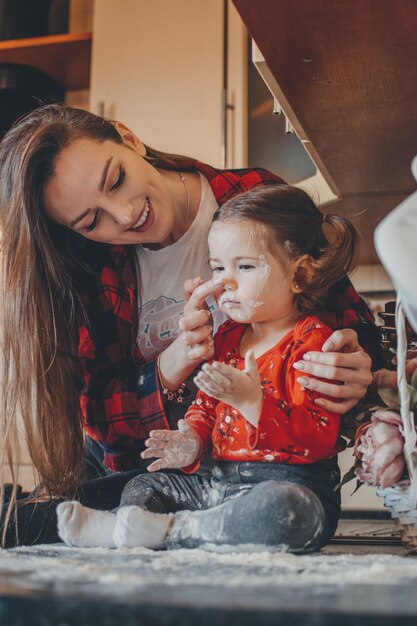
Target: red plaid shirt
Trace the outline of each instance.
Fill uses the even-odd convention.
[[[163,399],[159,386],[155,360],[146,364],[136,345],[138,326],[137,277],[132,253],[133,247],[107,246],[101,255],[101,269],[97,282],[91,290],[90,304],[87,308],[89,324],[80,328],[79,349],[83,374],[81,401],[84,426],[87,434],[103,446],[105,453],[104,463],[112,470],[117,471],[138,467],[143,464],[139,454],[144,448],[144,442],[152,429],[168,428]],[[270,172],[260,169],[251,169],[228,171],[215,169],[192,159],[179,165],[179,169],[193,169],[202,173],[207,179],[219,205],[231,197],[259,185],[284,181]],[[373,317],[365,303],[361,300],[347,277],[332,288],[334,307],[320,318],[332,328],[357,327],[363,322],[373,325]]]

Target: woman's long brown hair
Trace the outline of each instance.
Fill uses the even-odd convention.
[[[1,236],[0,269],[1,293],[0,317],[2,360],[1,367],[1,460],[4,486],[5,467],[11,467],[14,486],[3,534],[16,505],[16,476],[14,471],[19,460],[19,441],[24,440],[42,486],[37,495],[73,497],[82,473],[85,454],[80,405],[80,374],[78,358],[78,330],[81,320],[85,319],[84,305],[88,296],[88,285],[103,244],[97,244],[50,220],[43,211],[44,186],[53,175],[56,158],[74,139],[87,138],[102,142],[108,139],[121,144],[122,139],[111,123],[88,112],[59,105],[47,105],[29,114],[15,125],[0,142],[0,232]],[[148,158],[153,165],[170,169],[181,169],[184,157],[166,154],[147,148]]]

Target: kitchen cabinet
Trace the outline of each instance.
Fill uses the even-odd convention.
[[[267,87],[273,99],[267,112],[268,118],[264,117],[264,109],[269,100],[265,100],[258,106],[259,112],[251,108],[250,121],[253,126],[249,133],[249,155],[255,146],[259,157],[259,162],[252,157],[250,164],[254,166],[260,165],[278,173],[287,181],[306,190],[315,200],[322,209],[336,201],[337,196],[328,179],[323,174],[324,168],[313,148],[294,117],[286,99],[279,87],[256,43],[252,39],[252,62],[257,71],[256,76],[260,75],[263,88]],[[263,163],[263,156],[273,150],[277,163],[275,167]],[[252,73],[253,90],[249,97],[250,102],[255,97],[259,89],[259,83],[254,81],[255,77]],[[255,123],[262,115],[264,128],[260,125],[255,127]],[[266,139],[262,144],[262,134],[265,134],[266,129],[270,130]],[[275,126],[280,126],[280,135],[273,131]],[[299,158],[301,149],[304,161]]]
[[[417,58],[417,5],[415,0],[352,0],[348,2],[320,0],[298,0],[292,3],[285,0],[232,0],[260,50],[278,88],[276,96],[295,129],[303,140],[338,200],[325,210],[341,213],[353,219],[362,233],[361,263],[377,263],[373,240],[373,231],[380,219],[416,189],[410,167],[412,159],[417,152],[416,64]]]
[[[224,55],[225,0],[212,0],[208,3],[201,0],[179,0],[175,3],[162,0],[139,3],[135,0],[101,0],[94,3],[93,32],[85,32],[0,42],[0,62],[29,64],[43,70],[64,85],[68,93],[90,89],[90,110],[110,118],[122,120],[145,141],[159,149],[191,155],[217,166],[241,167],[246,165],[247,117],[247,32],[231,0],[227,0],[228,41],[226,66]],[[82,13],[84,4],[74,2],[73,14]],[[68,103],[78,106],[80,101],[69,94]],[[224,92],[225,67],[227,67],[228,89]],[[89,11],[93,12],[93,3],[88,2]]]
[[[95,3],[93,23],[94,38],[92,60],[90,107],[92,111],[123,122],[128,126],[146,143],[158,149],[192,156],[216,166],[241,166],[245,164],[247,35],[242,22],[231,2],[228,2],[229,44],[228,49],[229,107],[227,111],[229,149],[226,162],[224,156],[224,0],[177,0],[173,2],[158,0],[139,2],[135,0],[101,0]]]

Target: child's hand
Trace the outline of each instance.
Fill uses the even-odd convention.
[[[253,350],[249,350],[245,356],[245,370],[242,371],[223,363],[215,362],[211,364],[205,363],[194,379],[195,384],[206,394],[237,409],[251,424],[257,426],[262,405],[263,395],[259,374]]]
[[[186,467],[192,463],[201,456],[203,449],[201,438],[183,419],[178,422],[179,431],[161,430],[155,430],[150,432],[150,438],[145,441],[145,444],[148,449],[141,453],[141,457],[145,459],[157,457],[159,459],[153,462],[147,469],[150,472],[158,471],[162,469]]]

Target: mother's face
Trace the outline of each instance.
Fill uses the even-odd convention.
[[[127,139],[123,145],[109,140],[102,142],[86,138],[74,140],[56,159],[54,175],[45,186],[44,197],[45,211],[53,220],[94,241],[112,244],[159,244],[163,246],[169,243],[174,225],[174,206],[166,176],[144,160],[145,150],[142,143]]]

